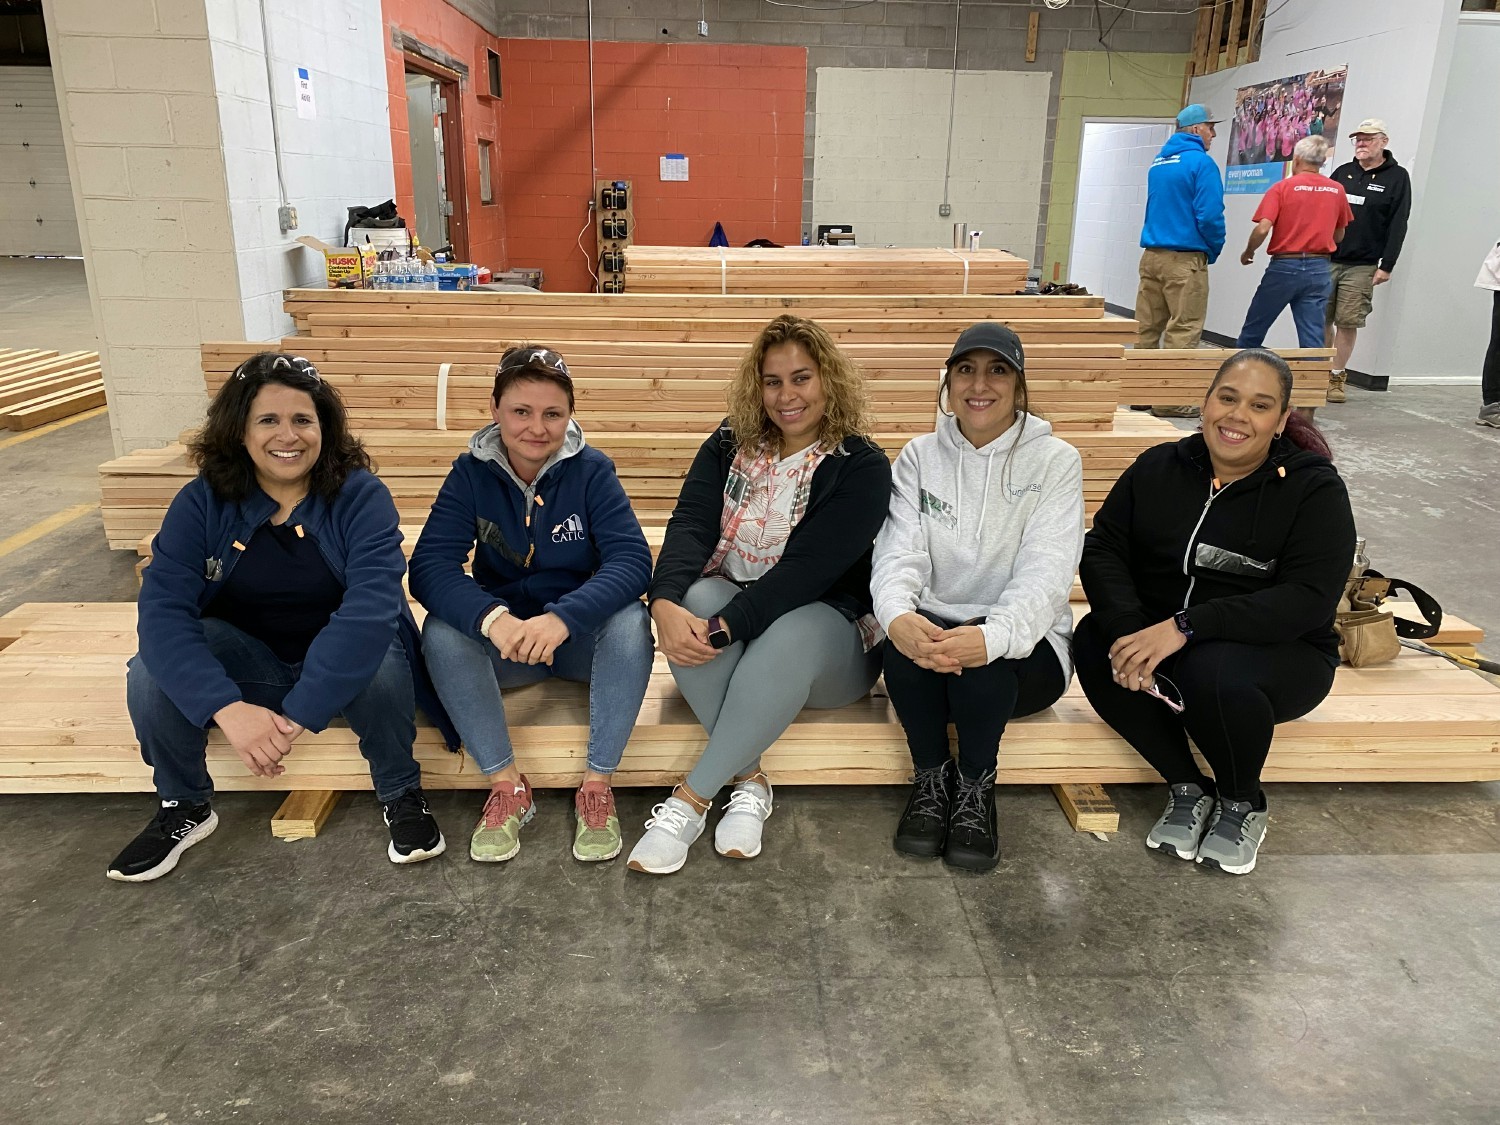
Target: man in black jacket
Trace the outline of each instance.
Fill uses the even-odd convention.
[[[1332,290],[1327,307],[1327,344],[1335,348],[1327,402],[1345,402],[1345,369],[1355,346],[1358,328],[1364,327],[1372,306],[1373,288],[1389,280],[1404,241],[1411,203],[1409,174],[1387,149],[1386,124],[1378,118],[1367,118],[1350,134],[1355,146],[1355,158],[1336,169],[1330,177],[1343,186],[1355,218],[1331,259]]]

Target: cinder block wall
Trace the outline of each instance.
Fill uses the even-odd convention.
[[[826,11],[770,5],[762,0],[655,0],[649,5],[633,0],[594,0],[593,33],[598,40],[697,41],[700,14],[708,20],[709,42],[804,46],[808,51],[803,203],[803,225],[811,225],[817,188],[814,182],[818,68],[952,68],[955,61],[955,11],[959,12],[957,64],[961,70],[1007,70],[1051,75],[1041,179],[1042,187],[1036,235],[1031,245],[1013,248],[1040,262],[1045,239],[1063,58],[1066,51],[1103,51],[1106,43],[1112,52],[1187,53],[1195,25],[1192,11],[1176,15],[1137,13],[1080,0],[1054,12],[1031,0],[971,0],[965,3],[892,2]],[[531,38],[586,38],[588,0],[447,0],[497,36]],[[1025,62],[1028,16],[1035,11],[1041,19],[1035,62]]]

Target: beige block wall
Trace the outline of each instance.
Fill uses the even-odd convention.
[[[206,402],[199,360],[200,340],[243,336],[243,324],[204,0],[47,0],[46,17],[59,104],[117,451],[165,444],[202,419]]]

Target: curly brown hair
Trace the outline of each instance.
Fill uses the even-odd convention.
[[[264,352],[250,357],[238,366],[210,403],[205,423],[188,444],[189,458],[219,498],[236,503],[245,499],[256,485],[255,469],[244,444],[245,427],[258,392],[270,382],[308,393],[313,402],[319,419],[322,443],[319,458],[312,470],[310,490],[331,504],[353,470],[371,468],[371,459],[359,439],[350,432],[346,409],[337,390],[320,377],[315,367],[305,359],[284,353]]]
[[[840,349],[827,330],[810,320],[784,313],[764,327],[741,360],[732,377],[727,393],[728,421],[738,447],[749,449],[781,450],[782,433],[765,410],[761,381],[764,358],[771,348],[790,343],[800,344],[814,361],[819,373],[826,404],[818,435],[819,446],[831,450],[850,437],[868,437],[871,427],[869,397],[863,374],[853,359]]]

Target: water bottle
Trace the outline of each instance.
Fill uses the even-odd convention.
[[[436,291],[440,288],[438,270],[433,261],[423,261],[423,288],[428,291]]]

